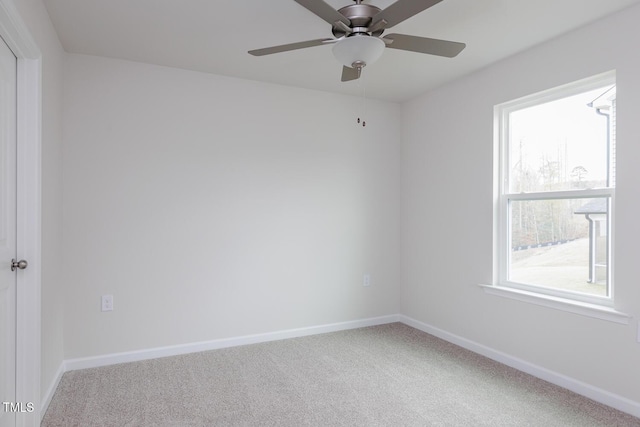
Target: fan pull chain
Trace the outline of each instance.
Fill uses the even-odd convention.
[[[358,84],[362,89],[362,107],[361,105],[363,115],[361,116],[366,116],[367,99],[366,98],[366,84],[360,82],[364,79],[360,79],[358,83]],[[366,122],[364,118],[364,117],[361,119],[359,116],[357,119],[357,123],[362,125],[362,127],[366,127]]]

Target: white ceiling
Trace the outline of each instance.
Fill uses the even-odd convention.
[[[392,32],[464,42],[468,46],[458,57],[450,59],[391,49],[386,49],[381,60],[364,69],[361,81],[340,83],[341,65],[333,58],[330,46],[322,46],[261,57],[252,57],[247,50],[332,36],[328,24],[292,0],[43,0],[66,52],[118,58],[229,76],[360,96],[366,89],[366,97],[400,102],[508,56],[636,3],[640,0],[446,0],[388,30]],[[335,8],[351,4],[353,0],[325,0]],[[371,3],[383,9],[395,0],[372,0]]]

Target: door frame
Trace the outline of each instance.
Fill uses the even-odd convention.
[[[0,34],[17,58],[17,259],[26,259],[29,263],[29,267],[17,275],[16,364],[16,401],[25,403],[32,402],[34,410],[17,417],[16,426],[39,426],[41,416],[40,376],[41,368],[41,195],[41,97],[42,59],[40,51],[12,1],[0,0]]]

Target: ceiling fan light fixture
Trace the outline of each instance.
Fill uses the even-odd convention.
[[[358,64],[360,69],[365,65],[370,65],[380,58],[385,48],[385,44],[379,37],[364,35],[354,35],[345,38],[335,43],[332,50],[335,57],[341,64],[348,67],[355,68],[354,64]]]

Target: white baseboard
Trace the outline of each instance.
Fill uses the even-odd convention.
[[[60,365],[58,369],[52,382],[48,388],[45,394],[42,398],[41,404],[40,419],[44,418],[44,416],[50,404],[54,394],[59,384],[62,377],[66,371],[65,366],[64,360]]]
[[[330,324],[251,335],[200,342],[135,351],[110,354],[92,357],[71,359],[64,362],[65,372],[70,371],[152,359],[218,349],[265,342],[325,333],[398,322],[400,315],[389,315],[378,317]]]
[[[399,321],[405,324],[479,354],[511,367],[569,390],[603,404],[640,418],[640,403],[615,394],[559,373],[555,372],[472,341],[403,315],[399,315]]]

